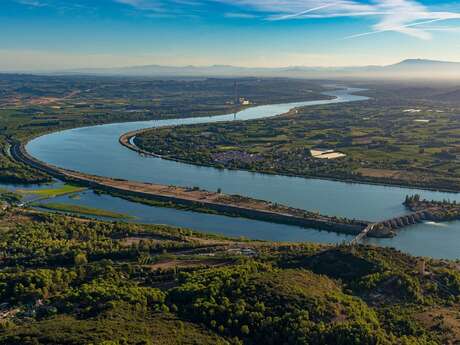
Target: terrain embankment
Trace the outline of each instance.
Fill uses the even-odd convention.
[[[188,188],[123,180],[86,174],[57,167],[40,161],[29,155],[23,144],[17,143],[11,146],[11,154],[18,160],[59,179],[93,188],[98,190],[147,199],[167,203],[190,207],[197,210],[209,210],[219,213],[259,220],[299,226],[355,235],[360,233],[370,222],[343,218],[331,217],[266,201],[234,195],[230,195],[202,190],[197,188]]]
[[[162,158],[162,156],[146,150],[144,150],[132,143],[132,141],[136,136],[145,132],[152,129],[153,128],[149,128],[145,129],[141,129],[125,133],[119,137],[119,143],[123,146],[131,150],[140,154],[151,156],[155,157]]]

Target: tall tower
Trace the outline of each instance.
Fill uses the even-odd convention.
[[[424,259],[422,259],[417,262],[418,273],[422,276],[424,276],[426,272],[426,263]]]
[[[239,95],[238,84],[236,80],[235,79],[234,86],[234,105],[239,104]]]

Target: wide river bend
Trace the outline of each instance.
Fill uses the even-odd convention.
[[[251,197],[273,201],[309,210],[316,210],[324,214],[371,220],[385,219],[406,212],[401,204],[406,194],[420,193],[424,198],[460,200],[460,194],[416,190],[415,189],[302,178],[254,173],[245,171],[224,170],[187,164],[151,157],[144,157],[120,145],[118,139],[124,133],[145,128],[240,120],[248,120],[265,118],[283,114],[296,107],[312,106],[361,101],[366,100],[364,96],[354,95],[359,89],[345,88],[325,93],[335,99],[258,106],[246,109],[236,114],[229,114],[204,117],[118,123],[72,129],[44,135],[29,142],[25,148],[31,155],[44,162],[64,168],[102,176],[171,185],[186,186],[194,186],[213,191],[221,188],[225,193],[245,195]],[[460,258],[460,221],[447,224],[421,224],[405,229],[394,239],[369,239],[371,243],[393,246],[413,254],[447,258]],[[244,235],[253,238],[294,241],[305,241],[334,242],[346,240],[347,236],[334,236],[330,234],[309,229],[295,229],[294,233],[288,233],[283,237],[284,226],[277,233],[268,223],[247,221]],[[174,210],[175,217],[183,213],[188,213],[186,217],[194,215],[193,221],[178,223],[172,219],[163,223],[185,226],[210,231],[207,217],[195,213]],[[219,216],[219,223],[232,222],[231,218]],[[264,226],[271,232],[275,231],[276,235],[264,235]],[[221,231],[231,236],[231,231]],[[99,207],[104,208],[104,204],[99,203]],[[145,213],[149,211],[140,206]],[[111,203],[106,200],[108,208]],[[217,225],[214,230],[219,231]],[[158,212],[152,208],[152,212]]]

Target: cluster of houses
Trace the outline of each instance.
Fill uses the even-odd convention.
[[[231,162],[235,162],[254,163],[259,161],[263,158],[256,154],[251,154],[244,151],[234,150],[230,150],[232,151],[218,152],[212,154],[212,158],[215,163],[224,164]]]

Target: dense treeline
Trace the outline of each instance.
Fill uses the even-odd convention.
[[[296,270],[286,270],[280,271],[248,264],[231,270],[225,269],[210,271],[206,275],[194,273],[186,275],[181,286],[172,290],[169,299],[180,305],[179,309],[192,320],[205,323],[220,333],[236,336],[247,344],[370,344],[381,343],[389,339],[380,328],[376,314],[362,302],[344,294],[335,283],[327,278]]]
[[[29,167],[22,163],[18,162],[11,157],[8,152],[10,143],[6,139],[0,135],[0,183],[16,184],[35,183],[41,183],[50,182],[51,180],[48,176]]]
[[[87,259],[96,261],[104,259],[110,260],[131,259],[136,259],[143,253],[161,253],[165,251],[176,251],[195,248],[201,246],[198,242],[185,240],[194,231],[179,229],[174,230],[161,226],[140,228],[139,226],[122,223],[107,223],[95,221],[88,221],[84,223],[66,217],[55,215],[41,214],[34,217],[34,221],[23,221],[12,229],[4,232],[0,244],[0,258],[5,266],[24,266],[45,267],[61,265],[73,265],[75,257],[83,253]],[[140,236],[140,240],[129,246],[125,245],[119,238],[128,238],[132,236]],[[200,237],[198,233],[193,236]]]
[[[425,214],[425,218],[430,220],[437,221],[451,221],[460,219],[460,206],[455,200],[451,202],[451,201],[445,199],[441,201],[420,199],[422,198],[419,194],[411,195],[412,196],[407,195],[404,202],[405,207],[414,212],[422,212]]]
[[[420,260],[390,249],[366,247],[327,247],[305,244],[280,245],[260,242],[239,242],[178,228],[92,221],[25,211],[4,211],[0,223],[0,344],[212,344],[357,344],[446,344],[457,339],[460,328],[447,318],[459,308],[460,276],[453,262],[424,260],[424,273],[419,270]],[[227,249],[250,247],[257,255],[248,257]]]
[[[15,192],[8,190],[0,189],[0,201],[1,201],[5,202],[5,206],[12,204],[18,203],[21,201],[22,197],[21,195]]]

